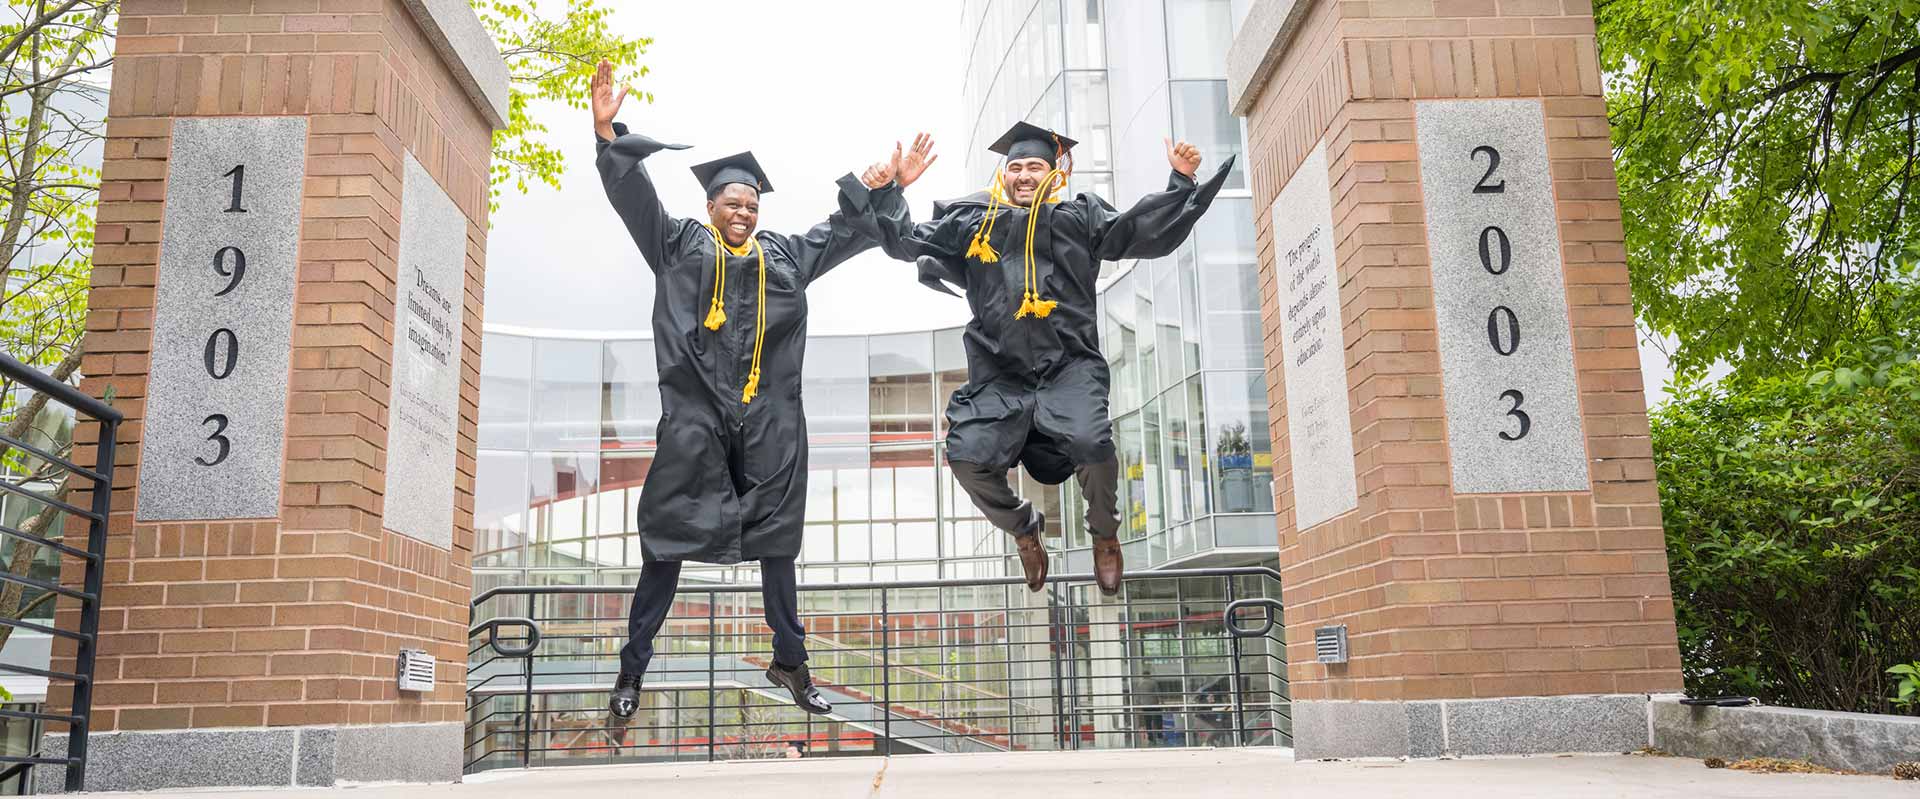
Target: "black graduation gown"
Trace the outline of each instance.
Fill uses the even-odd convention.
[[[1102,463],[1114,457],[1109,402],[1110,374],[1098,340],[1096,290],[1100,261],[1166,257],[1184,241],[1226,180],[1232,158],[1204,183],[1172,171],[1167,190],[1146,196],[1124,213],[1091,193],[1040,208],[1033,246],[1040,296],[1059,302],[1048,317],[1015,318],[1025,283],[1025,241],[1029,210],[1000,205],[990,240],[1000,259],[992,264],[965,257],[989,207],[986,191],[936,205],[934,222],[914,224],[897,184],[882,187],[851,206],[870,219],[887,255],[918,263],[920,283],[951,294],[948,284],[961,288],[974,314],[964,333],[969,379],[948,400],[946,458],[1001,469],[1024,463],[1037,479],[1051,483],[1063,482],[1072,467]]]
[[[811,282],[875,242],[848,223],[844,208],[800,236],[755,232],[766,259],[766,323],[758,393],[751,403],[741,402],[753,355],[759,275],[756,256],[728,256],[724,304],[727,320],[717,332],[703,326],[714,287],[715,241],[699,221],[669,217],[641,160],[663,146],[616,125],[616,141],[598,140],[597,165],[608,197],[656,278],[652,327],[662,405],[657,451],[639,501],[638,527],[646,560],[730,563],[797,556],[801,548],[807,473],[807,433],[801,396],[807,308],[804,291]],[[860,184],[849,174],[840,184]]]

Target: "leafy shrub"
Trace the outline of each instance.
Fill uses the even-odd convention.
[[[1896,706],[1896,665],[1920,660],[1920,364],[1907,347],[1881,342],[1795,374],[1683,391],[1653,414],[1652,426],[1687,691],[1696,696],[1740,694],[1787,706],[1862,712],[1916,712],[1911,704]]]

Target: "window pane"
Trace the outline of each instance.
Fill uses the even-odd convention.
[[[938,428],[943,435],[946,429],[945,410],[953,391],[964,385],[968,376],[961,328],[949,328],[935,332],[936,405],[934,411]]]
[[[602,348],[600,342],[588,340],[535,340],[534,345],[534,375],[533,392],[540,400],[531,407],[532,424],[531,449],[598,450],[601,422],[601,385]]]
[[[1167,0],[1166,13],[1172,78],[1225,78],[1226,54],[1232,42],[1232,9],[1228,0]]]
[[[1154,394],[1179,385],[1186,372],[1183,362],[1182,331],[1182,305],[1180,300],[1179,279],[1180,268],[1175,258],[1164,258],[1152,262],[1154,303],[1153,312],[1157,371],[1152,378]]]
[[[1209,422],[1211,426],[1213,478],[1217,512],[1273,512],[1271,460],[1267,400],[1263,375],[1258,372],[1209,373],[1206,377]]]
[[[806,343],[803,388],[810,442],[816,445],[866,443],[869,422],[866,336],[844,336],[840,337],[809,337]]]
[[[870,338],[869,365],[869,396],[870,434],[874,442],[897,441],[931,441],[933,434],[933,345],[931,336],[925,333],[875,337]]]
[[[1201,280],[1205,322],[1204,339],[1207,368],[1260,368],[1263,364],[1263,341],[1260,323],[1258,270],[1254,259],[1253,238],[1249,213],[1250,199],[1226,199],[1217,201],[1196,226],[1189,250],[1183,249],[1184,257],[1193,259]]]
[[[657,426],[661,413],[660,398],[655,355],[651,340],[606,341],[604,353],[604,384],[602,393],[607,406],[603,415],[602,436],[608,448],[651,446],[656,444]]]
[[[477,459],[474,526],[476,537],[475,568],[523,566],[521,550],[525,542],[527,511],[526,457],[523,453],[481,451]]]
[[[597,565],[589,561],[585,540],[596,525],[594,495],[597,491],[599,462],[596,456],[567,453],[535,454],[530,460],[529,480],[530,490],[529,507],[533,515],[533,540],[532,565],[547,567],[581,567]]]
[[[1107,79],[1104,71],[1066,73],[1068,103],[1065,133],[1079,142],[1072,151],[1072,161],[1076,171],[1083,168],[1089,171],[1107,171],[1113,169],[1111,161],[1112,142],[1108,111]]]
[[[1144,493],[1145,519],[1144,529],[1151,533],[1164,528],[1163,470],[1164,463],[1161,450],[1161,419],[1160,402],[1157,398],[1147,402],[1141,414],[1143,455],[1142,465],[1143,469],[1141,487]]]
[[[1240,122],[1230,112],[1226,97],[1225,81],[1180,81],[1172,84],[1174,135],[1177,140],[1185,140],[1199,149],[1203,157],[1202,170],[1207,176],[1230,155],[1241,152]],[[1246,188],[1244,158],[1237,160],[1223,188],[1228,191]]]
[[[1133,288],[1133,281],[1138,274],[1137,269],[1117,279],[1102,296],[1101,308],[1111,319],[1111,336],[1103,336],[1103,345],[1110,363],[1112,386],[1111,406],[1114,413],[1123,413],[1125,409],[1138,408],[1140,401],[1139,378],[1136,366],[1138,353],[1137,301]]]
[[[1121,475],[1118,502],[1121,515],[1121,538],[1125,541],[1135,540],[1145,536],[1147,520],[1147,497],[1140,414],[1135,413],[1115,421],[1115,434]]]
[[[523,450],[527,447],[530,375],[532,360],[532,340],[523,337],[497,334],[485,334],[483,345],[478,440],[479,447]]]

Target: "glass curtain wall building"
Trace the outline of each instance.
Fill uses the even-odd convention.
[[[1276,547],[1271,458],[1250,195],[1239,164],[1188,242],[1170,257],[1105,265],[1100,314],[1102,344],[1110,360],[1116,437],[1122,469],[1122,534],[1130,569],[1271,562]],[[974,124],[966,147],[967,171],[985,186],[1000,163],[986,148],[1013,120],[1026,119],[1078,139],[1070,190],[1096,192],[1121,209],[1166,186],[1169,173],[1163,138],[1191,141],[1204,155],[1203,173],[1242,151],[1243,131],[1226,102],[1225,57],[1233,30],[1234,9],[1229,0],[967,0],[963,28],[970,40],[962,99]],[[1089,565],[1082,507],[1070,482],[1065,489],[1068,567],[1081,572]]]

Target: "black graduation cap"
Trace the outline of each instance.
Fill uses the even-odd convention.
[[[706,189],[707,196],[711,199],[725,184],[740,183],[753,187],[762,195],[774,191],[764,172],[751,152],[747,151],[703,163],[691,167],[693,173]]]
[[[1078,141],[1023,121],[1016,123],[987,149],[1005,156],[1011,161],[1026,158],[1042,158],[1050,165],[1056,166],[1057,157],[1071,150]]]

